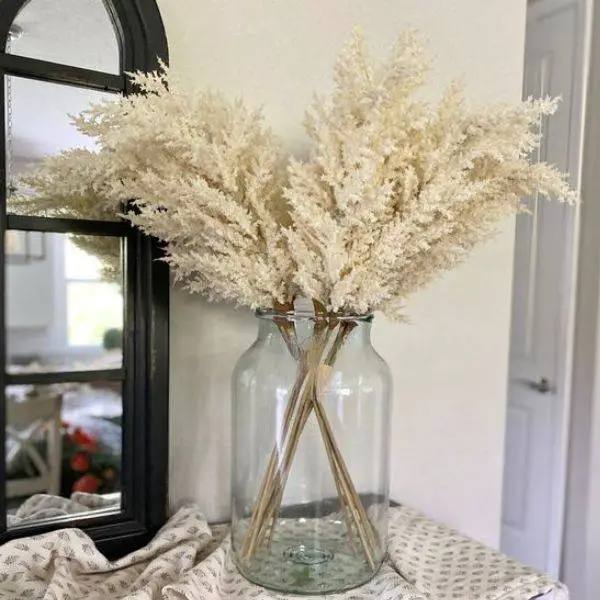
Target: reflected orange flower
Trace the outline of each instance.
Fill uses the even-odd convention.
[[[70,461],[71,468],[75,471],[80,472],[84,472],[89,470],[91,463],[88,455],[84,452],[78,452],[73,454]]]
[[[74,443],[82,448],[90,451],[94,451],[97,445],[97,441],[96,437],[86,432],[79,427],[77,427],[71,435],[71,438]]]
[[[75,482],[71,491],[76,492],[95,493],[98,489],[100,484],[100,480],[94,476],[89,474],[86,474],[81,477]]]

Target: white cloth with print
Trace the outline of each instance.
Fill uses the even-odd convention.
[[[238,599],[269,600],[286,598],[283,594],[265,590],[246,581],[233,566],[227,529],[223,526],[210,527],[196,506],[185,506],[178,511],[147,546],[114,562],[108,561],[95,547],[92,541],[81,530],[67,529],[8,542],[0,547],[0,600],[107,600],[221,600]],[[364,586],[344,593],[328,595],[329,600],[529,600],[553,591],[555,600],[568,600],[568,593],[562,585],[548,577],[454,531],[429,519],[417,511],[402,507],[391,509],[390,520],[389,558],[375,578]]]

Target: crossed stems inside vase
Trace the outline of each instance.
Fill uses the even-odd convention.
[[[280,444],[275,443],[259,488],[252,515],[242,548],[243,557],[248,560],[265,544],[269,546],[273,538],[286,484],[301,435],[310,416],[314,412],[324,444],[340,501],[349,538],[360,547],[371,569],[375,568],[379,545],[379,539],[369,519],[335,439],[332,428],[320,399],[329,382],[338,355],[356,323],[325,313],[321,306],[315,303],[315,323],[311,339],[304,349],[300,348],[297,340],[295,323],[285,317],[275,317],[275,321],[290,353],[298,362],[298,371],[283,416],[279,440]]]

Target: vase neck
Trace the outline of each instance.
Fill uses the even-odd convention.
[[[317,315],[309,313],[279,313],[272,311],[257,311],[256,315],[259,323],[258,340],[267,341],[278,344],[284,344],[299,351],[305,350],[315,337],[321,335],[331,344],[338,338],[345,346],[370,345],[371,341],[370,335],[373,319],[372,315],[358,316]]]

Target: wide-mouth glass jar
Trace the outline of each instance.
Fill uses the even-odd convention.
[[[327,593],[348,589],[365,583],[379,570],[386,551],[389,496],[389,453],[391,394],[391,377],[387,365],[372,347],[370,335],[373,317],[319,313],[257,311],[259,328],[256,342],[241,356],[233,373],[233,488],[232,541],[236,566],[247,579],[265,587],[291,593]]]

